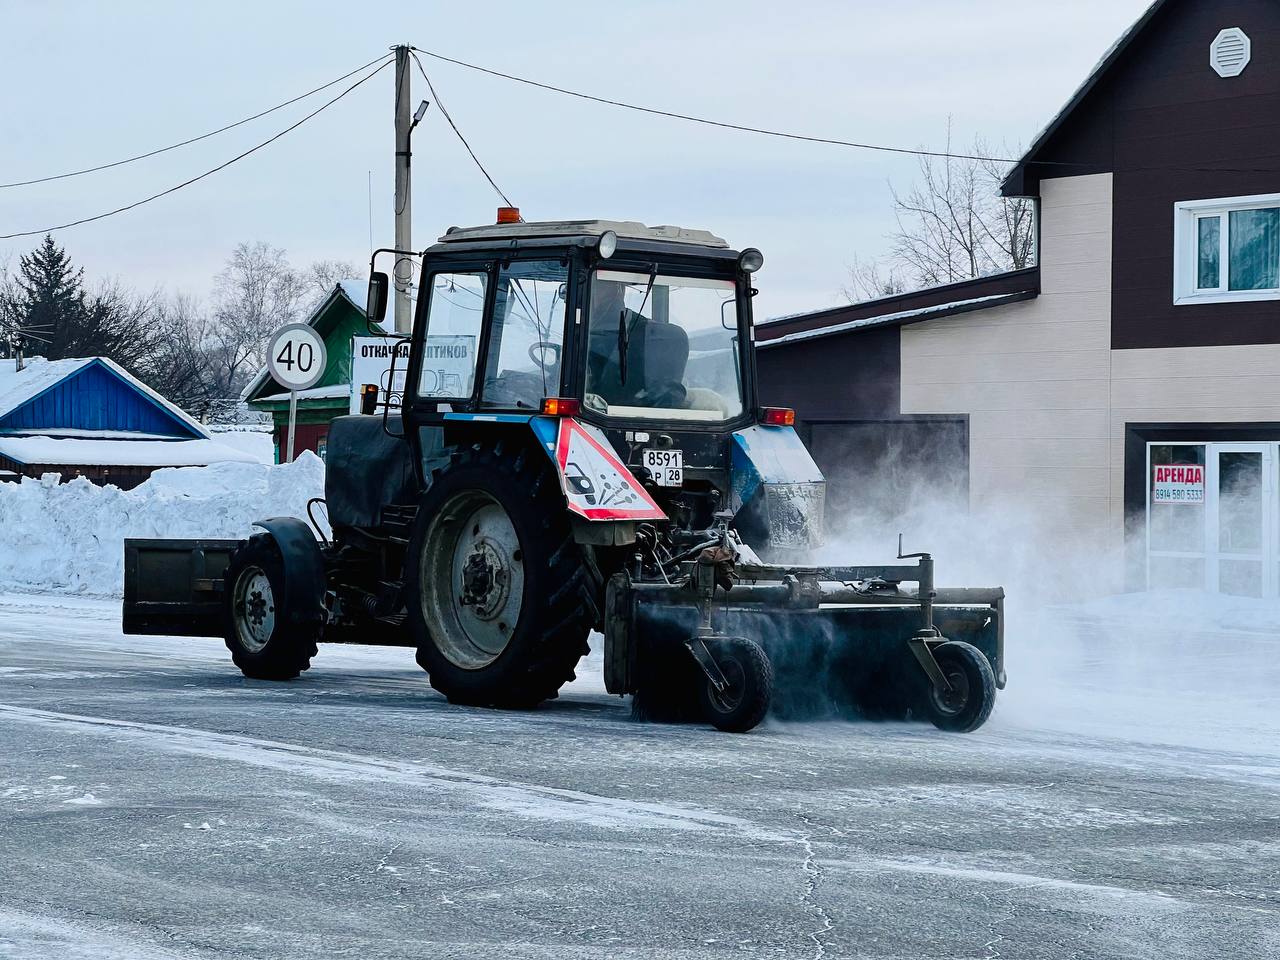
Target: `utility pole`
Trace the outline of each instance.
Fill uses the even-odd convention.
[[[395,201],[394,247],[399,251],[412,251],[411,228],[411,184],[410,161],[411,103],[410,97],[409,46],[399,44],[395,49]],[[412,261],[406,256],[397,255],[393,271],[394,293],[394,323],[396,333],[411,334],[412,318],[410,295],[412,284]]]

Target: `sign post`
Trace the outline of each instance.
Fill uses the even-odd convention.
[[[322,377],[327,365],[327,354],[324,342],[317,332],[307,324],[295,323],[279,328],[269,344],[267,355],[268,370],[277,383],[289,390],[290,396],[286,463],[294,460],[297,410],[297,392],[314,386]]]

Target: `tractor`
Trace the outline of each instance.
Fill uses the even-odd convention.
[[[943,730],[970,731],[983,724],[1004,681],[1002,588],[937,589],[931,555],[898,553],[897,564],[834,566],[805,562],[823,536],[825,480],[796,432],[792,410],[761,406],[757,393],[751,307],[762,256],[754,247],[737,251],[707,231],[615,221],[526,222],[507,216],[494,225],[451,229],[424,253],[402,396],[363,386],[361,413],[334,419],[328,435],[324,502],[331,532],[298,518],[265,518],[248,540],[126,540],[125,633],[223,636],[236,666],[251,679],[290,680],[308,669],[321,641],[413,647],[433,686],[455,704],[528,709],[556,696],[588,649],[591,631],[602,633],[604,684],[612,694],[632,695],[641,716],[704,719],[721,730],[749,731],[769,713],[776,687],[791,699],[851,702],[866,714],[926,717]],[[391,283],[376,251],[371,266],[367,311],[371,331],[384,317]]]

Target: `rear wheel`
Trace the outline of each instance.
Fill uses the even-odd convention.
[[[938,729],[956,732],[971,732],[984,725],[993,708],[996,692],[995,678],[989,662],[984,654],[971,644],[961,641],[948,641],[933,648],[933,655],[952,689],[940,691],[930,682],[923,698],[924,711]]]
[[[699,696],[707,721],[719,729],[730,732],[745,732],[759,724],[768,712],[772,696],[773,680],[772,665],[763,649],[754,641],[744,638],[721,638],[706,641],[709,650],[728,683],[721,691],[705,676],[700,677]]]
[[[227,600],[224,639],[234,662],[246,676],[257,679],[286,680],[295,678],[308,668],[316,652],[322,626],[318,621],[298,623],[286,607],[283,560],[274,538],[267,534],[257,534],[241,545],[232,556],[226,572]]]
[[[432,685],[454,702],[526,709],[555,696],[560,686],[574,677],[573,667],[588,650],[587,635],[597,616],[597,580],[572,536],[557,480],[545,455],[526,446],[477,446],[456,454],[449,465],[437,472],[421,503],[405,566],[409,620],[418,648],[418,662],[429,673]]]

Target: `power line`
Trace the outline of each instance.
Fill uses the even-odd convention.
[[[457,59],[412,46],[411,51],[419,52],[435,59],[500,78],[580,99],[654,115],[737,131],[793,140],[899,154],[955,159],[961,159],[1016,164],[1018,159],[906,148],[805,135],[738,124],[664,110],[601,97],[537,81]]]
[[[313,111],[266,140],[215,167],[185,181],[153,195],[107,212],[58,225],[0,236],[0,241],[48,233],[104,219],[131,210],[182,189],[208,177],[245,158],[281,138],[336,103],[389,65],[390,60],[386,60],[371,72]]]
[[[571,97],[648,114],[720,128],[778,138],[905,155],[947,159],[982,161],[1017,165],[1023,162],[1023,158],[1014,158],[909,148],[806,135],[739,124],[654,108],[585,93],[508,73],[413,46],[411,50],[439,60],[492,76]],[[1233,173],[1276,173],[1276,167],[1198,166],[1173,164],[1135,168],[1132,172],[1177,170],[1187,172]],[[1029,163],[1034,167],[1078,168],[1087,171],[1100,166],[1097,162],[1067,161],[1037,159]]]
[[[113,168],[148,158],[207,139],[275,112],[309,97],[357,74],[390,55],[385,54],[349,72],[307,92],[250,116],[195,137],[131,157],[79,170],[33,179],[0,184],[0,189],[32,185],[65,179]]]
[[[468,142],[457,126],[436,92],[433,85],[415,51],[419,48],[410,47],[411,54],[430,91],[437,106],[474,162],[491,186],[508,207],[515,206],[497,184],[478,158]],[[426,51],[421,52],[434,56]]]

